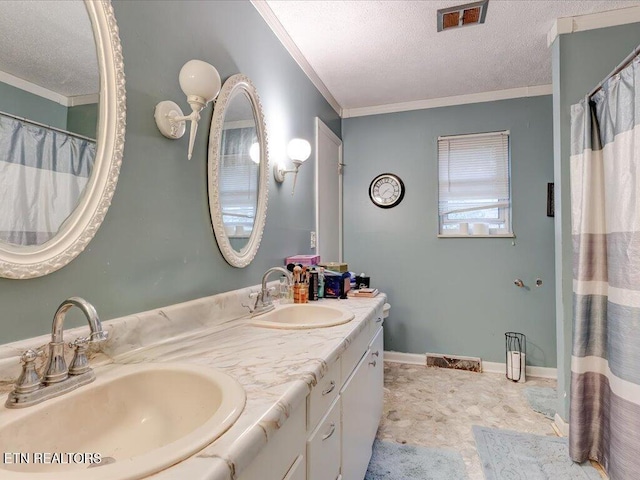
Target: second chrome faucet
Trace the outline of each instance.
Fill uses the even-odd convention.
[[[262,278],[261,287],[261,291],[256,294],[256,301],[252,311],[252,316],[256,316],[270,311],[274,309],[273,300],[267,286],[267,280],[271,273],[275,272],[279,272],[285,276],[290,287],[291,286],[292,278],[291,273],[283,267],[272,267],[265,272]]]

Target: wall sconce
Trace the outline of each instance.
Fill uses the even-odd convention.
[[[292,190],[292,196],[294,193],[297,175],[300,165],[309,158],[311,151],[311,147],[309,142],[303,139],[295,138],[290,141],[287,147],[287,154],[291,159],[295,169],[286,170],[282,164],[274,164],[274,177],[277,182],[281,183],[284,181],[286,173],[294,173],[294,178]]]
[[[179,81],[181,88],[185,94],[192,110],[191,114],[186,116],[177,104],[171,101],[162,101],[156,105],[154,116],[159,130],[166,137],[172,139],[181,138],[185,132],[186,121],[191,121],[190,136],[188,154],[188,159],[192,158],[192,152],[201,111],[211,101],[217,97],[221,87],[221,79],[215,67],[201,60],[189,60],[181,69],[179,75]]]

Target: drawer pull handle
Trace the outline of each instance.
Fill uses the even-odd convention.
[[[380,357],[379,356],[379,351],[374,351],[376,352],[372,352],[372,356]]]
[[[374,368],[376,365],[376,360],[372,361],[374,362],[369,362],[369,365],[372,365]]]
[[[322,391],[322,394],[323,396],[328,394],[332,392],[335,388],[336,384],[335,385],[335,381],[332,380],[328,389]]]
[[[322,439],[323,441],[326,440],[332,436],[335,432],[336,426],[334,422],[333,421],[330,425],[330,430],[328,434],[323,435]]]

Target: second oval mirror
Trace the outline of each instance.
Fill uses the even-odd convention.
[[[241,268],[247,266],[255,256],[260,244],[265,223],[268,197],[268,160],[265,124],[257,91],[246,75],[238,74],[229,78],[224,84],[215,105],[209,141],[208,162],[208,186],[211,220],[218,245],[226,261],[232,266]]]

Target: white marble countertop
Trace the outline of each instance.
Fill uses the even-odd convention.
[[[311,389],[356,336],[374,320],[376,310],[381,310],[386,298],[382,293],[374,298],[325,299],[318,302],[350,310],[356,316],[351,322],[333,327],[303,330],[270,329],[249,324],[245,304],[253,287],[195,300],[103,323],[109,334],[108,342],[90,356],[99,376],[99,365],[108,363],[125,364],[155,362],[181,362],[213,367],[230,375],[244,387],[247,398],[244,410],[232,427],[214,442],[193,456],[148,478],[155,480],[179,479],[202,480],[232,480],[247,467],[294,410],[303,403]],[[0,393],[8,392],[19,373],[19,364],[16,359],[25,349],[44,346],[50,339],[44,336],[0,346]],[[65,331],[65,342],[86,333],[85,327]]]

